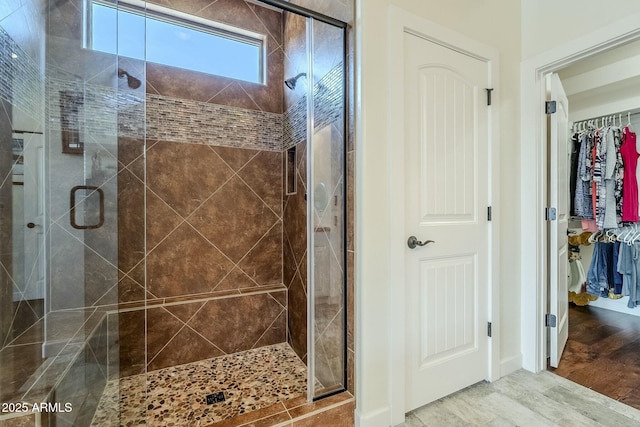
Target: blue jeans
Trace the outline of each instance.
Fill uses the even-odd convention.
[[[614,243],[605,243],[597,242],[595,244],[592,261],[587,276],[587,293],[602,297],[608,297],[609,289],[613,288],[615,293],[622,293],[622,278],[618,272],[616,266],[617,262],[614,262],[614,252],[616,252],[615,258],[617,259],[617,248]]]

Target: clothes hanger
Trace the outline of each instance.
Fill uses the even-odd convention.
[[[635,233],[636,228],[630,225],[631,226],[627,226],[626,231],[624,231],[622,235],[619,235],[619,239],[620,241],[625,243],[631,245],[630,237]]]
[[[623,228],[623,232],[619,236],[619,240],[628,243],[629,238],[637,231],[637,224],[631,224],[624,227]]]
[[[638,234],[638,229],[637,224],[633,224],[633,230],[627,238],[626,241],[627,244],[632,245],[633,245],[637,238]]]
[[[622,241],[629,244],[630,238],[636,232],[637,228],[636,224],[631,224],[625,227],[626,231],[623,236]]]
[[[595,243],[599,240],[598,239],[602,233],[603,232],[599,230],[593,233],[592,233],[588,240],[591,243]]]
[[[637,224],[634,224],[636,229],[636,231],[630,236],[628,244],[632,245],[633,244],[637,242],[640,237],[640,230],[638,230]]]

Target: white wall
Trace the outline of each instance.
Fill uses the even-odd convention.
[[[636,41],[582,60],[562,69],[558,72],[569,100],[569,121],[578,121],[618,113],[632,112],[640,110],[640,41]],[[624,119],[627,120],[626,113]]]
[[[599,0],[522,0],[522,54],[524,59],[529,58],[615,22],[626,16],[637,14],[640,10],[640,2],[636,0],[610,0],[606,2]]]
[[[518,235],[520,211],[516,201],[519,188],[519,113],[520,13],[520,4],[511,0],[454,0],[445,2],[434,0],[358,0],[356,16],[357,34],[357,75],[359,87],[360,107],[357,122],[357,204],[357,291],[357,351],[357,419],[370,421],[361,425],[390,425],[384,418],[389,409],[389,366],[390,360],[389,337],[389,296],[393,289],[393,279],[388,279],[389,235],[389,204],[386,126],[387,112],[387,7],[392,4],[500,50],[500,90],[494,93],[501,105],[501,128],[499,132],[501,144],[501,189],[502,209],[494,218],[499,224],[501,232],[501,269],[499,273],[501,306],[501,358],[505,373],[520,366],[520,260]]]

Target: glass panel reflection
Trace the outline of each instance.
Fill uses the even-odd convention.
[[[344,33],[342,29],[314,20],[312,37],[313,99],[313,126],[310,159],[312,163],[311,191],[313,212],[313,253],[314,355],[314,369],[315,373],[314,398],[345,388],[345,339],[345,274],[345,184],[344,79]]]

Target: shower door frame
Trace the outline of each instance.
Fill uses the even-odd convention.
[[[282,0],[257,0],[258,2],[300,15],[308,20],[321,22],[341,29],[342,33],[343,50],[342,61],[343,66],[342,73],[343,148],[342,171],[343,181],[342,185],[343,195],[342,215],[343,219],[342,233],[343,239],[342,243],[343,249],[342,259],[343,275],[342,291],[343,295],[343,339],[342,358],[343,362],[342,387],[327,393],[315,396],[314,384],[315,370],[314,362],[315,350],[313,321],[315,304],[313,288],[314,272],[314,259],[309,255],[307,263],[307,317],[307,369],[308,373],[307,390],[307,401],[314,401],[344,392],[347,388],[348,368],[348,352],[347,348],[348,320],[347,305],[348,263],[347,247],[348,223],[347,219],[348,207],[347,145],[348,131],[348,105],[347,91],[348,73],[347,69],[348,35],[348,23],[304,7]],[[310,157],[312,152],[314,127],[313,118],[313,85],[311,84],[307,93],[308,101],[308,118],[307,139],[309,143],[307,149],[307,176],[308,188],[307,200],[313,200],[313,188],[311,184],[313,173],[313,169]],[[312,255],[314,246],[313,231],[313,210],[308,203],[307,208],[308,228],[307,253]],[[313,79],[312,67],[313,55],[308,55],[311,71],[310,79]],[[312,37],[308,37],[307,41],[312,41]],[[313,31],[313,26],[306,29]],[[308,349],[314,349],[312,354]],[[307,48],[313,47],[308,44]]]

